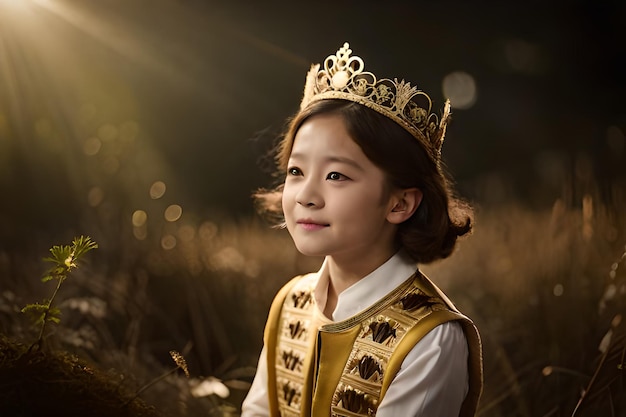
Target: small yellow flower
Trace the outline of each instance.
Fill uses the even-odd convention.
[[[73,255],[71,255],[67,257],[64,262],[65,265],[68,269],[74,267],[75,265],[75,263],[73,261]]]

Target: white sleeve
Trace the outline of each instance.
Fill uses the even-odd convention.
[[[263,346],[259,359],[255,377],[248,393],[242,404],[242,410],[241,417],[269,417],[269,404],[267,388],[268,386],[267,379],[268,381],[266,348]]]
[[[461,405],[468,391],[468,348],[467,341],[460,324],[456,322],[448,322],[438,326],[426,335],[409,353],[403,362],[400,370],[391,384],[377,411],[377,417],[403,416],[428,417],[458,417]]]

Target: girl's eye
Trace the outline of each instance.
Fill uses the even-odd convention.
[[[327,178],[326,179],[334,181],[342,181],[348,179],[346,176],[340,173],[336,172],[330,172],[327,176]]]
[[[289,167],[287,171],[289,176],[298,176],[302,174],[302,173],[300,169],[295,167]]]

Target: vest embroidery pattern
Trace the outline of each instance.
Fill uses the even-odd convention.
[[[447,310],[447,306],[439,297],[428,295],[419,288],[420,273],[414,279],[408,280],[391,294],[363,312],[346,320],[323,325],[315,316],[317,309],[314,303],[313,290],[316,282],[312,282],[306,277],[292,288],[284,301],[276,354],[276,372],[279,408],[282,417],[302,416],[300,409],[308,366],[317,366],[313,363],[305,362],[308,352],[313,352],[313,346],[319,332],[334,335],[359,326],[358,333],[348,356],[337,359],[336,365],[343,369],[331,399],[329,415],[340,417],[374,416],[381,400],[381,391],[389,359],[408,330],[434,311]],[[315,401],[315,387],[313,387],[313,401]]]
[[[313,294],[315,282],[304,279],[290,291],[285,300],[281,316],[276,354],[276,374],[279,408],[281,417],[300,417],[301,400],[305,379],[305,360],[311,344],[311,338],[315,332],[312,321],[315,308],[315,302]]]
[[[403,292],[397,296],[391,305],[360,323],[361,328],[345,367],[343,373],[332,400],[332,416],[374,416],[379,404],[383,380],[389,359],[397,345],[409,329],[422,319],[433,311],[442,310],[447,308],[438,298],[430,297],[420,290],[417,286],[412,285]]]

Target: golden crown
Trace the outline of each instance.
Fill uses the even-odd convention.
[[[446,100],[440,122],[436,114],[431,113],[432,101],[427,94],[403,80],[377,79],[373,73],[364,71],[364,62],[359,56],[351,56],[352,51],[347,42],[335,54],[327,57],[324,62],[324,68],[320,70],[320,64],[314,64],[308,72],[302,101],[300,106],[301,110],[316,101],[327,99],[341,99],[356,102],[374,110],[396,122],[414,136],[424,147],[438,166],[441,160],[441,151],[447,124],[450,118],[450,101]]]

